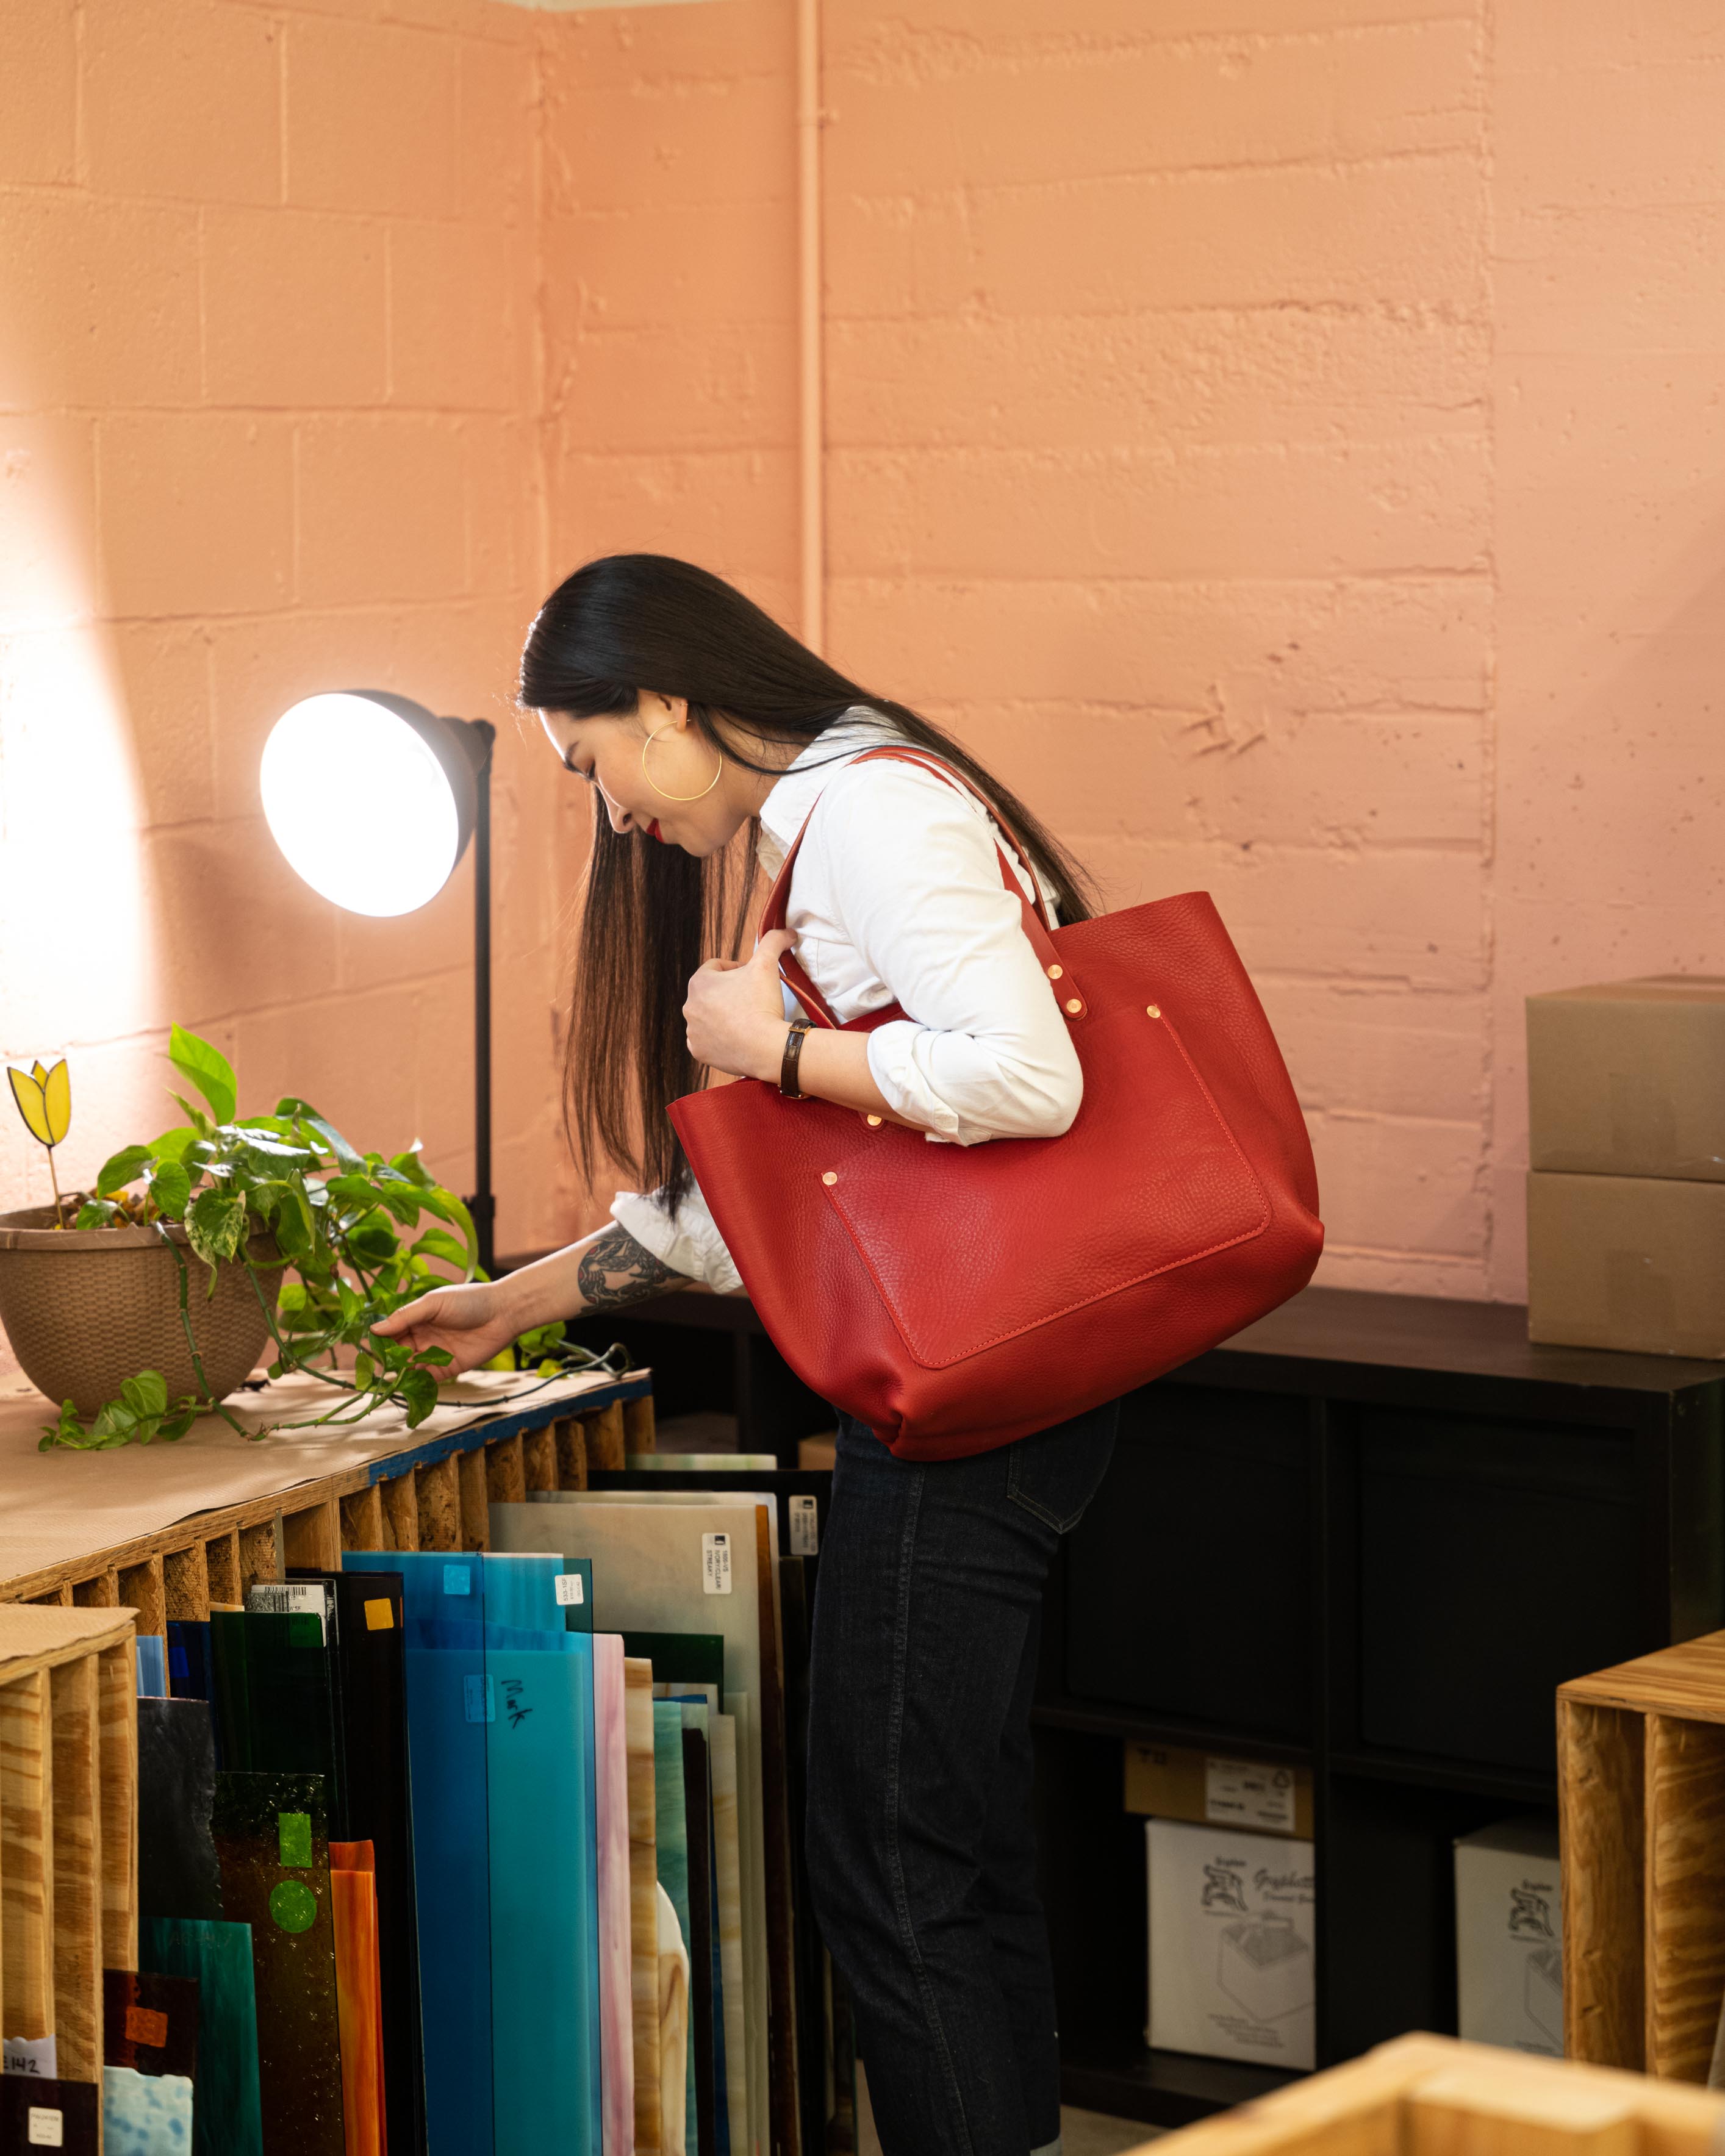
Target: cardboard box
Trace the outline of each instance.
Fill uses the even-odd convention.
[[[1189,1749],[1128,1742],[1125,1746],[1124,1809],[1128,1812],[1202,1824],[1224,1825],[1311,1840],[1313,1833],[1311,1773],[1306,1768]]]
[[[1535,1170],[1725,1182],[1725,978],[1671,974],[1532,996],[1527,1001],[1531,1165]]]
[[[1522,1818],[1493,1825],[1457,1840],[1455,1845],[1459,2031],[1462,2038],[1552,2056],[1563,2055],[1561,1904],[1558,1831],[1555,1821]]]
[[[1315,1862],[1311,1842],[1153,1818],[1147,1821],[1149,2014],[1145,2041],[1153,2047],[1291,2069],[1312,2067],[1315,2061]]]
[[[1527,1189],[1529,1337],[1535,1342],[1712,1358],[1725,1358],[1725,1183],[1536,1172],[1529,1173]]]

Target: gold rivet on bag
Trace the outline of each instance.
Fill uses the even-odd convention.
[[[869,1114],[866,1118],[867,1124],[870,1128],[881,1127],[883,1117],[878,1114]]]
[[[1075,998],[1067,1002],[1065,1007],[1068,1013],[1076,1015],[1082,1010],[1083,1005],[1081,999]]]
[[[1150,1004],[1147,1008],[1147,1014],[1153,1019],[1159,1019],[1161,1015],[1160,1005],[1154,1004]]]
[[[836,1173],[832,1171],[828,1171],[823,1173],[822,1179],[824,1185],[830,1186],[834,1185],[838,1179]]]
[[[1057,963],[1048,967],[1047,970],[1048,977],[1051,979],[1058,979],[1063,977],[1063,968]]]

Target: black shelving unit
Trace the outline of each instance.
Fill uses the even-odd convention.
[[[1327,2065],[1410,2028],[1455,2029],[1452,1839],[1511,1812],[1555,1807],[1553,1690],[1561,1681],[1725,1625],[1725,1366],[1529,1346],[1520,1308],[1312,1289],[1245,1334],[1129,1398],[1108,1483],[1062,1552],[1045,1603],[1038,1722],[1040,1823],[1069,2101],[1151,2123],[1179,2124],[1278,2085],[1273,2071],[1146,2048],[1143,1823],[1122,1811],[1122,1739],[1137,1738],[1307,1764],[1313,1773],[1318,1883],[1318,2061]],[[831,1426],[831,1414],[780,1362],[746,1300],[674,1295],[590,1331],[623,1337],[653,1369],[661,1414],[714,1407],[737,1414],[740,1445],[794,1466],[798,1438]]]

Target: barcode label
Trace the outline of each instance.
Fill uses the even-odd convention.
[[[730,1594],[732,1591],[732,1557],[729,1535],[726,1532],[706,1532],[702,1535],[703,1591],[708,1594]]]
[[[557,1575],[554,1581],[557,1603],[560,1605],[583,1605],[584,1602],[584,1584],[582,1574],[576,1573]]]
[[[247,1590],[247,1609],[253,1613],[315,1616],[320,1623],[320,1637],[327,1644],[334,1630],[335,1589],[332,1584],[321,1581],[293,1581],[283,1583],[255,1583]]]
[[[790,1550],[793,1556],[812,1557],[818,1555],[819,1543],[817,1498],[812,1495],[793,1495],[788,1500]]]
[[[494,1722],[495,1718],[495,1702],[491,1676],[465,1676],[464,1684],[465,1721],[470,1723]]]

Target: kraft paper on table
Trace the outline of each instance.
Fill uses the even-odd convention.
[[[412,1431],[400,1409],[383,1409],[348,1426],[275,1432],[255,1441],[240,1436],[217,1415],[203,1416],[179,1441],[96,1451],[38,1451],[39,1439],[54,1412],[43,1396],[21,1379],[0,1384],[0,1584],[146,1537],[196,1514],[269,1496],[369,1464],[526,1406],[578,1402],[582,1395],[616,1382],[608,1372],[582,1372],[542,1384],[521,1373],[477,1372],[445,1385],[434,1414]],[[322,1413],[344,1396],[312,1378],[291,1375],[256,1393],[238,1393],[227,1404],[237,1419],[252,1430]]]

